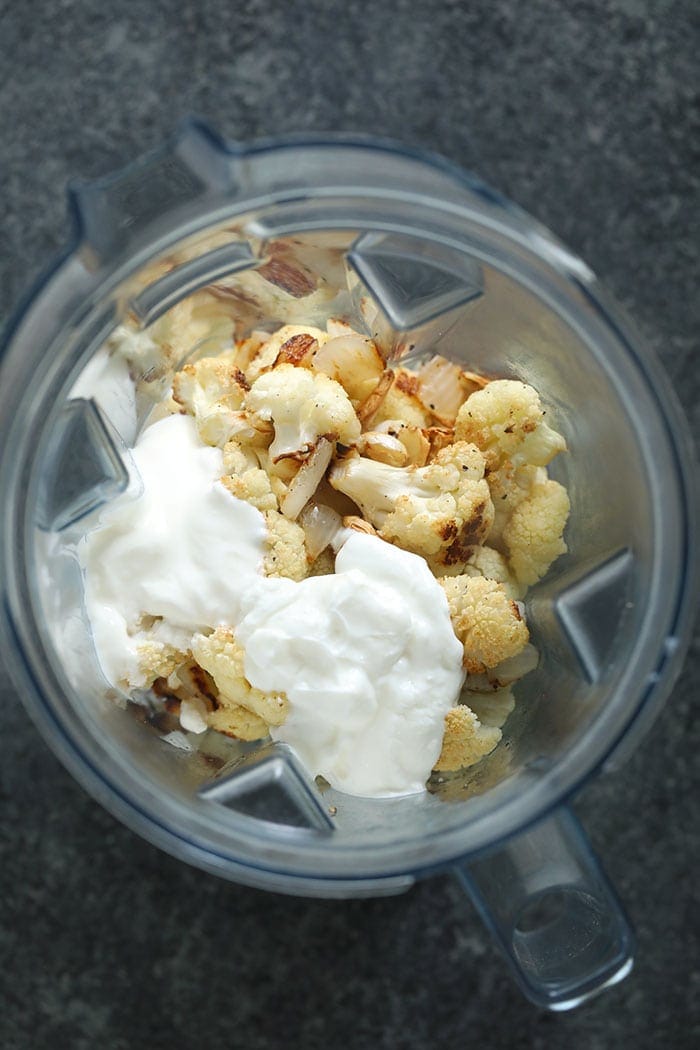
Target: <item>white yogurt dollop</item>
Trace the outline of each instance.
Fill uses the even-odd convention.
[[[287,581],[268,581],[257,602],[235,631],[245,650],[246,678],[260,690],[287,692],[291,711],[284,725],[272,729],[272,738],[288,743],[313,775],[322,774],[334,787],[352,794],[376,797],[422,791],[441,750],[445,714],[454,703],[463,683],[462,648],[452,629],[445,595],[423,560],[375,537],[353,532],[337,554],[335,575],[310,578],[298,584]]]
[[[222,453],[201,443],[192,418],[178,415],[157,422],[145,431],[132,452],[136,473],[128,490],[101,513],[98,526],[82,540],[77,551],[84,573],[86,607],[102,669],[110,682],[138,684],[137,644],[144,639],[138,623],[143,616],[160,617],[155,637],[187,650],[195,633],[206,632],[222,623],[232,625],[245,651],[245,676],[258,690],[286,692],[291,707],[285,724],[272,730],[273,737],[290,745],[313,776],[321,774],[335,787],[352,794],[373,797],[421,792],[440,752],[446,714],[458,696],[463,681],[462,648],[452,629],[446,597],[424,560],[370,535],[351,532],[336,557],[336,574],[293,581],[262,576],[265,520],[254,507],[233,497],[218,481],[222,471]]]
[[[78,556],[84,572],[86,610],[92,627],[97,653],[106,677],[115,684],[125,680],[138,685],[136,653],[139,620],[145,615],[164,618],[157,631],[159,640],[187,649],[194,632],[215,628],[219,623],[236,623],[240,617],[241,599],[248,586],[260,580],[265,534],[265,521],[256,509],[232,496],[218,481],[223,471],[221,450],[202,445],[192,417],[173,414],[146,429],[131,453],[138,476],[132,477],[129,489],[101,512],[97,528],[87,534],[78,547]]]

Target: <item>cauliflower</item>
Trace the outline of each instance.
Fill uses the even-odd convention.
[[[247,376],[248,369],[252,360],[257,354],[269,338],[269,333],[261,330],[255,329],[244,338],[234,340],[234,349],[231,355],[231,358],[237,367]]]
[[[495,380],[471,394],[458,411],[455,427],[455,439],[474,442],[484,453],[489,470],[497,470],[507,459],[516,467],[526,464],[545,466],[558,452],[566,450],[564,438],[544,422],[544,413],[537,392],[530,386],[519,381],[507,380]]]
[[[516,469],[510,461],[505,461],[498,470],[489,473],[487,479],[495,511],[494,522],[488,538],[490,545],[503,551],[503,532],[516,507],[529,496],[534,485],[547,479],[547,472],[545,468],[526,464]]]
[[[269,724],[248,707],[221,699],[216,685],[209,673],[197,663],[190,660],[165,679],[157,679],[154,685],[154,692],[165,700],[166,708],[172,712],[171,702],[177,701],[180,721],[183,730],[200,734],[210,727],[228,736],[247,741],[262,739],[269,735]]]
[[[356,502],[366,518],[378,529],[380,537],[422,556],[437,556],[443,561],[463,560],[465,547],[481,544],[493,521],[493,509],[487,483],[483,480],[484,460],[476,446],[460,442],[441,449],[434,462],[422,467],[397,467],[351,455],[333,467],[329,477],[331,484]]]
[[[188,653],[169,643],[148,637],[143,641],[139,642],[136,648],[139,679],[139,683],[129,683],[142,688],[150,687],[156,679],[169,677],[177,668],[188,660]]]
[[[431,413],[423,404],[420,399],[420,381],[415,374],[406,369],[396,369],[393,383],[389,388],[378,409],[372,418],[372,424],[374,428],[379,424],[385,421],[401,420],[403,423],[420,428],[426,428],[431,423]]]
[[[194,416],[200,438],[206,444],[223,446],[238,430],[245,429],[248,425],[246,418],[241,411],[249,386],[243,373],[224,357],[205,357],[185,367],[173,377],[173,399]]]
[[[278,499],[272,484],[278,479],[270,478],[266,472],[259,467],[257,458],[253,452],[243,448],[235,442],[228,442],[224,449],[224,468],[228,473],[221,477],[221,482],[234,497],[248,502],[264,515],[267,533],[266,538],[267,551],[264,557],[263,571],[266,576],[285,577],[299,581],[308,575],[309,560],[305,544],[304,529],[278,512]]]
[[[425,558],[444,591],[467,675],[460,702],[446,714],[442,749],[434,769],[444,771],[471,767],[496,747],[514,703],[510,685],[538,662],[517,600],[567,548],[562,536],[570,508],[566,489],[547,477],[546,465],[567,444],[548,424],[536,390],[522,382],[478,377],[437,356],[418,370],[387,366],[375,342],[339,321],[329,321],[326,330],[305,324],[285,324],[273,334],[256,330],[234,343],[233,303],[299,303],[299,311],[286,316],[304,321],[301,304],[306,296],[326,295],[303,269],[283,254],[272,252],[268,263],[230,288],[221,286],[215,297],[180,304],[144,333],[129,325],[114,333],[111,343],[148,382],[165,390],[174,365],[211,331],[211,354],[183,367],[174,377],[171,398],[164,398],[160,413],[186,411],[194,417],[202,442],[223,448],[223,484],[232,495],[253,505],[266,520],[263,575],[298,580],[334,572],[335,550],[351,528],[367,531]],[[245,653],[231,626],[221,625],[209,635],[181,638],[147,622],[136,641],[137,666],[131,686],[146,684],[180,712],[181,725],[191,733],[211,728],[241,740],[260,740],[286,721],[290,708],[286,693],[258,691],[245,677]]]
[[[264,739],[269,736],[269,726],[265,721],[246,707],[232,703],[226,703],[205,715],[207,725],[216,731],[236,739],[247,741],[254,741]]]
[[[252,358],[246,371],[251,382],[255,381],[259,376],[273,368],[283,348],[294,339],[298,347],[300,337],[307,337],[308,341],[304,342],[307,352],[311,352],[313,343],[320,347],[329,340],[330,336],[319,328],[307,325],[284,325],[268,338],[259,348]]]
[[[264,574],[269,577],[286,577],[299,582],[309,574],[309,561],[305,545],[305,536],[303,528],[294,521],[273,510],[264,513],[267,530],[266,543],[269,549],[264,557]]]
[[[462,575],[474,577],[484,577],[495,581],[501,584],[508,598],[515,600],[519,599],[522,593],[509,568],[506,558],[498,551],[488,546],[479,546],[472,548],[466,561],[447,566],[431,558],[428,565],[436,576],[452,577]]]
[[[474,712],[465,704],[450,709],[445,717],[445,728],[441,752],[434,768],[438,771],[452,771],[472,766],[496,747],[502,736],[501,729],[496,726],[482,725]]]
[[[520,596],[517,585],[509,570],[507,562],[501,553],[488,546],[480,546],[473,549],[464,569],[465,574],[469,576],[480,576],[496,581],[501,584],[508,598],[516,599]]]
[[[271,486],[280,503],[288,489],[288,485],[295,476],[299,468],[299,463],[292,459],[286,458],[274,461],[270,455],[269,450],[255,446],[253,449],[261,469],[265,471],[269,477]]]
[[[264,721],[267,727],[281,725],[287,716],[288,702],[285,694],[267,694],[253,687],[245,677],[243,648],[238,642],[231,627],[223,625],[218,627],[210,636],[195,635],[192,646],[193,655],[198,664],[212,677],[218,691],[218,713],[222,719],[228,709],[242,707]]]
[[[439,582],[446,594],[451,618],[456,635],[464,647],[463,665],[469,674],[479,674],[520,652],[528,642],[529,632],[516,603],[508,598],[502,585],[496,581],[479,576],[440,577]]]
[[[547,572],[554,560],[568,550],[562,535],[570,513],[570,501],[565,488],[557,482],[545,477],[534,484],[529,494],[515,509],[503,531],[503,540],[510,566],[520,585],[528,586],[535,583]]]
[[[272,487],[271,480],[265,470],[260,467],[258,459],[252,451],[244,448],[236,442],[230,441],[223,448],[223,466],[226,473],[221,479],[222,484],[236,497],[248,502],[262,512],[278,510],[278,499]]]
[[[138,688],[149,688],[156,680],[167,678],[190,661],[189,650],[190,637],[188,632],[165,623],[161,617],[143,614],[136,621],[127,627],[136,660],[136,666],[127,673],[121,684],[127,689]]]
[[[269,450],[273,460],[285,457],[305,458],[321,436],[339,440],[345,444],[350,444],[360,436],[360,424],[347,394],[341,385],[321,372],[314,372],[285,363],[262,375],[254,382],[246,398],[245,407],[262,421],[273,421],[275,436]]]

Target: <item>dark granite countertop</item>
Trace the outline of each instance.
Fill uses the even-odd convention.
[[[0,319],[65,237],[64,185],[69,177],[102,174],[159,142],[181,117],[195,111],[231,137],[244,138],[292,130],[357,130],[388,134],[470,166],[549,226],[581,254],[628,309],[664,362],[700,439],[700,370],[698,366],[698,6],[691,0],[529,0],[427,0],[423,4],[260,0],[183,2],[70,0],[0,4]],[[449,1049],[473,1046],[553,1050],[697,1046],[700,1039],[698,724],[690,712],[700,686],[700,639],[696,633],[687,665],[664,713],[624,770],[587,788],[577,806],[635,923],[640,944],[632,977],[570,1016],[547,1015],[522,1000],[468,902],[447,877],[424,882],[402,898],[338,903],[284,898],[224,883],[182,865],[120,826],[76,785],[37,736],[9,683],[2,686],[0,713],[0,1043],[4,1050],[177,1050],[188,1047]]]

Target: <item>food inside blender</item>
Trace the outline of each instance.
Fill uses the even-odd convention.
[[[129,487],[101,510],[78,545],[87,611],[100,664],[107,680],[125,696],[166,705],[190,737],[214,731],[245,741],[271,739],[289,744],[311,774],[350,794],[378,797],[422,791],[433,770],[450,771],[474,765],[496,747],[514,703],[512,685],[537,664],[522,605],[526,592],[567,548],[563,536],[569,512],[567,489],[547,475],[547,465],[567,444],[549,424],[537,392],[522,381],[477,375],[435,354],[414,367],[388,364],[374,340],[342,319],[329,319],[322,328],[297,317],[273,331],[255,330],[238,339],[215,294],[205,290],[185,299],[146,332],[128,322],[114,331],[98,362],[133,440]],[[128,396],[156,402],[137,440]],[[202,350],[168,380],[168,368],[196,343]]]

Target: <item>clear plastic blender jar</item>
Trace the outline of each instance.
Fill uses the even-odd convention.
[[[648,726],[680,669],[697,597],[692,451],[686,427],[663,373],[584,264],[534,221],[472,176],[440,160],[369,140],[278,141],[229,146],[200,124],[190,124],[168,146],[112,177],[72,190],[75,239],[6,329],[0,387],[2,632],[11,669],[27,708],[56,754],[95,797],[134,830],[189,863],[232,880],[281,892],[341,897],[401,892],[430,872],[450,870],[461,880],[500,944],[520,985],[534,1003],[566,1010],[625,975],[632,965],[632,935],[621,908],[566,801],[594,773],[613,765]],[[316,324],[340,316],[373,335],[388,358],[414,363],[433,351],[477,371],[530,381],[554,411],[571,453],[558,459],[552,473],[567,485],[572,504],[567,553],[527,596],[528,620],[541,662],[518,684],[516,708],[496,751],[470,770],[431,780],[425,794],[386,799],[359,799],[317,785],[283,747],[245,745],[210,733],[197,745],[146,704],[115,705],[96,661],[82,605],[82,579],[72,549],[96,510],[125,490],[130,447],[152,404],[138,398],[134,414],[108,367],[105,340],[126,317],[145,332],[197,289],[219,288],[239,332],[296,319]],[[173,369],[210,348],[211,335],[179,349],[166,369],[130,378],[167,388]],[[245,276],[258,270],[270,294],[255,297]]]

